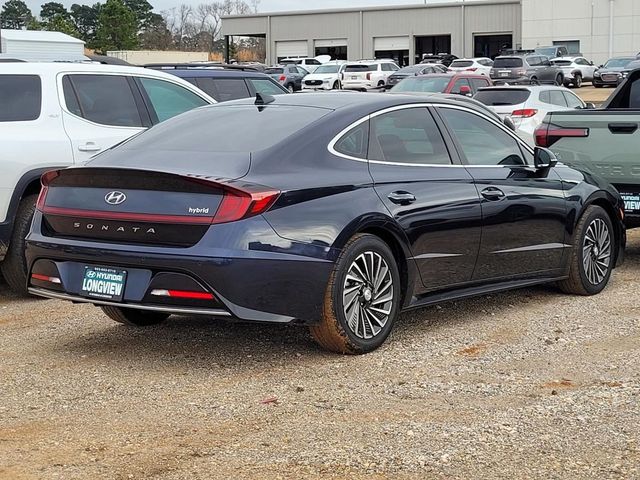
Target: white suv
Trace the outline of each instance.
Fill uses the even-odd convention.
[[[342,73],[348,62],[339,60],[337,61],[331,61],[319,66],[314,72],[304,77],[302,84],[303,90],[335,90],[341,88]]]
[[[23,254],[25,237],[29,229],[36,199],[40,189],[40,177],[45,171],[83,162],[100,152],[164,120],[199,106],[215,103],[213,99],[188,82],[166,73],[136,67],[74,63],[16,63],[0,63],[0,164],[2,171],[0,178],[0,268],[9,286],[18,293],[26,293],[26,265]]]
[[[399,69],[398,65],[392,60],[362,60],[357,62],[348,63],[344,69],[342,75],[342,86],[344,89],[359,90],[366,90],[372,88],[379,88],[385,86],[389,76]]]

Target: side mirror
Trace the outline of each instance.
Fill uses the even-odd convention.
[[[460,95],[469,96],[473,95],[472,94],[471,88],[469,86],[465,85],[464,85],[460,87],[459,92]]]
[[[540,147],[536,147],[534,153],[534,165],[536,169],[542,169],[551,168],[557,165],[558,161],[554,153],[549,150],[545,148]]]

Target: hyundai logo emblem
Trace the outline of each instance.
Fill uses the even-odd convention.
[[[125,193],[118,191],[114,191],[107,193],[105,196],[105,202],[111,205],[119,205],[126,201],[127,197],[126,197]]]

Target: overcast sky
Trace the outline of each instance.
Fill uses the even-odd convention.
[[[367,6],[401,4],[424,3],[424,0],[319,0],[312,2],[305,0],[261,0],[259,8],[260,12],[267,12],[287,10],[296,10],[344,8]],[[148,0],[154,7],[155,11],[159,12],[177,6],[181,3],[186,3],[194,5],[208,2],[208,0]],[[38,15],[40,11],[40,6],[48,0],[26,0],[26,2],[34,14]],[[92,4],[98,1],[102,3],[107,0],[61,0],[68,7],[74,3],[81,3]],[[428,4],[439,0],[427,0]],[[4,0],[0,0],[0,4],[4,3]]]

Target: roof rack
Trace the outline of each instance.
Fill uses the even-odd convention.
[[[260,72],[257,67],[247,65],[227,64],[215,62],[204,62],[200,63],[155,63],[142,65],[145,68],[160,70],[183,69],[217,69],[232,70],[249,71]]]

